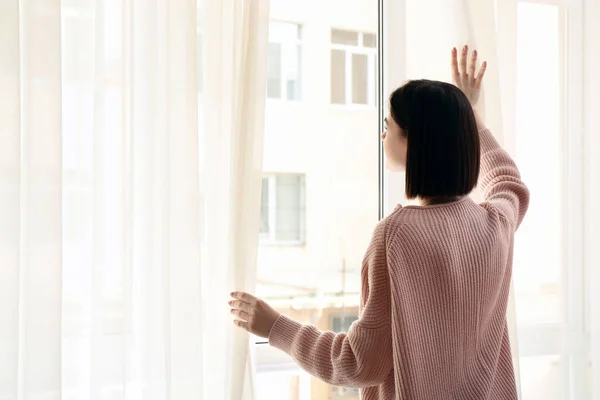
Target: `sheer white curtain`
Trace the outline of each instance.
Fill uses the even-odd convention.
[[[600,74],[600,43],[598,39],[600,35],[600,3],[593,0],[583,1],[584,21],[583,31],[584,39],[584,68],[583,125],[586,136],[585,147],[586,193],[584,209],[585,213],[585,231],[586,289],[585,293],[587,305],[586,310],[586,335],[590,338],[588,366],[588,376],[591,376],[590,382],[591,398],[595,400],[600,400],[600,247],[600,210],[598,206],[600,202],[600,133]]]
[[[200,28],[202,33],[204,54],[204,93],[199,96],[203,105],[201,136],[204,147],[201,182],[204,196],[204,212],[207,235],[204,242],[203,273],[203,303],[213,305],[204,309],[204,391],[206,398],[247,399],[253,397],[251,369],[248,355],[248,335],[239,329],[232,331],[233,326],[226,306],[230,293],[221,288],[254,292],[260,209],[260,193],[262,178],[262,146],[266,84],[266,64],[269,10],[269,0],[221,1],[201,0]],[[224,387],[228,390],[223,394],[219,391]]]
[[[252,290],[258,231],[262,128],[269,0],[8,0],[0,3],[0,284],[0,399],[236,399],[253,394],[247,381],[247,337],[235,333],[227,315],[226,296],[233,289]]]

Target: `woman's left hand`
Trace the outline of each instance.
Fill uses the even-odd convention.
[[[231,307],[231,312],[237,319],[233,321],[235,325],[242,328],[259,337],[268,338],[272,327],[280,316],[280,314],[265,302],[247,293],[241,292],[234,292],[230,296],[236,299],[228,302]]]

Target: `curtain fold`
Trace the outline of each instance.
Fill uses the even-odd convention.
[[[60,1],[30,1],[22,5],[17,1],[7,1],[1,5],[3,38],[0,68],[2,114],[1,119],[2,165],[1,240],[2,258],[0,272],[2,283],[2,311],[0,315],[1,337],[0,396],[31,398],[53,393],[46,398],[56,399],[61,387],[61,371],[55,367],[60,364],[61,346],[61,203],[61,66],[60,51],[52,51],[60,48]]]
[[[18,367],[19,353],[19,296],[20,232],[21,165],[20,160],[21,123],[20,116],[21,89],[19,45],[20,40],[19,9],[18,0],[0,3],[0,35],[4,38],[0,42],[0,119],[0,184],[2,188],[0,194],[0,328],[0,397],[9,398],[17,398],[19,371]]]
[[[228,292],[237,289],[253,291],[257,244],[269,1],[203,0],[9,0],[0,4],[0,184],[0,399],[239,399],[252,397],[251,368],[248,359],[248,335],[235,330],[227,311]]]
[[[225,307],[230,292],[215,289],[220,287],[253,292],[254,286],[258,240],[262,167],[262,142],[264,122],[264,107],[266,84],[266,55],[268,32],[269,1],[239,1],[231,0],[221,2],[205,2],[206,8],[201,17],[201,29],[204,39],[204,94],[200,96],[204,109],[202,136],[204,152],[201,183],[207,189],[204,193],[206,231],[213,233],[207,237],[203,275],[204,304],[215,304],[204,315],[204,355],[206,379],[205,396],[224,385],[229,388],[224,399],[252,398],[249,364],[245,363],[248,352],[248,335],[234,329]]]
[[[21,76],[21,158],[21,247],[19,271],[20,279],[20,320],[21,328],[19,348],[20,353],[22,381],[18,389],[24,396],[32,398],[61,389],[61,371],[55,367],[61,356],[61,324],[60,315],[62,294],[61,263],[61,200],[62,196],[61,139],[61,53],[49,50],[60,43],[60,1],[39,1],[22,3],[21,38],[23,47],[27,49],[22,55]],[[39,48],[47,51],[35,51]]]
[[[600,289],[600,248],[597,244],[600,239],[600,211],[597,206],[600,202],[600,157],[596,156],[600,151],[600,115],[598,111],[600,107],[600,71],[598,67],[600,60],[600,43],[597,39],[600,35],[600,4],[592,0],[583,0],[584,26],[584,65],[583,78],[585,82],[583,100],[584,114],[585,149],[584,153],[585,167],[587,171],[585,205],[586,218],[584,227],[585,231],[586,288],[589,305],[586,312],[586,333],[590,339],[588,372],[591,379],[590,389],[592,400],[600,400]]]

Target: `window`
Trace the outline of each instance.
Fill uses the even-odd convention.
[[[300,243],[303,241],[304,219],[304,176],[301,174],[275,174],[263,178],[262,183],[261,208],[260,234],[264,241],[279,243]]]
[[[301,100],[301,28],[298,24],[272,21],[269,28],[269,37],[267,67],[267,97],[272,99]]]
[[[332,321],[331,328],[334,332],[347,332],[354,321],[358,320],[358,314],[354,314],[352,315],[346,315],[336,316],[332,317]]]
[[[564,323],[563,310],[566,303],[564,274],[565,262],[564,255],[570,245],[563,233],[567,225],[576,221],[563,221],[565,202],[564,193],[573,193],[564,179],[563,171],[567,169],[564,142],[565,133],[561,122],[564,117],[561,102],[561,26],[561,11],[560,6],[519,2],[517,9],[517,89],[515,149],[515,158],[523,178],[532,192],[528,214],[515,238],[515,248],[513,272],[517,311],[520,358],[520,372],[523,399],[563,399],[569,383],[560,378],[568,375],[569,363],[573,366],[578,364],[560,349],[561,327]],[[532,155],[544,153],[544,173],[540,170]],[[544,132],[544,140],[539,142],[539,132]],[[541,71],[537,66],[541,64],[545,66]],[[577,395],[573,398],[583,398]]]
[[[365,33],[335,29],[331,29],[331,104],[354,104],[375,105],[376,89],[376,35],[371,33]]]
[[[345,2],[340,0],[330,4],[338,13],[322,12],[323,3],[298,0],[273,0],[270,4],[271,21],[303,21],[301,26],[291,23],[271,22],[267,98],[286,100],[302,100],[301,105],[292,107],[281,101],[272,101],[265,110],[263,166],[262,203],[260,223],[260,243],[257,256],[256,294],[285,315],[306,324],[313,324],[323,331],[332,329],[334,317],[339,330],[346,329],[358,313],[361,265],[374,228],[379,218],[378,151],[379,147],[378,112],[375,106],[377,53],[375,35],[357,32],[377,32],[378,0]],[[255,388],[257,399],[298,400],[357,399],[356,390],[335,388],[305,373],[288,355],[266,345],[256,344],[254,348],[256,368]],[[357,77],[355,87],[348,80],[348,101],[340,104],[352,105],[352,92],[362,112],[348,113],[331,106],[330,81],[346,74]],[[333,44],[331,26],[345,26],[356,41]],[[344,54],[344,62],[327,68],[333,47]]]
[[[359,389],[355,388],[333,387],[331,387],[331,394],[329,398],[332,400],[350,400],[359,399]]]

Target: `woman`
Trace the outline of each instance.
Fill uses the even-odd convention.
[[[346,333],[323,332],[280,315],[266,303],[246,293],[232,292],[231,311],[237,318],[235,324],[261,337],[268,337],[271,345],[288,353],[308,372],[333,385],[363,388],[363,399],[444,400],[517,399],[506,317],[511,272],[514,234],[528,208],[529,194],[513,161],[498,144],[476,113],[486,66],[484,61],[476,75],[477,52],[473,51],[467,68],[468,49],[466,45],[461,52],[459,65],[456,48],[452,50],[452,68],[454,84],[422,80],[409,82],[392,93],[382,139],[389,169],[406,171],[406,196],[420,200],[420,206],[399,206],[377,225],[363,263],[360,317]],[[479,180],[484,198],[483,204],[476,204],[468,196]]]

